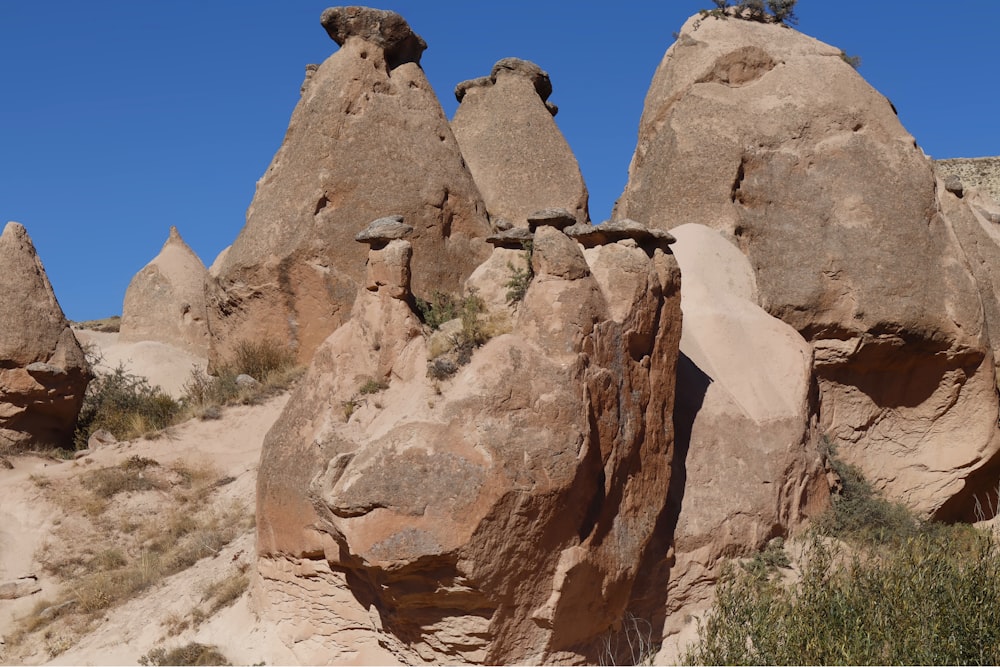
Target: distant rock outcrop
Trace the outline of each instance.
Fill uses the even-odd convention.
[[[553,90],[548,75],[532,62],[514,58],[505,58],[494,65],[490,76],[460,83],[455,90],[460,104],[450,125],[493,220],[506,220],[518,226],[527,226],[527,216],[535,211],[549,207],[565,207],[580,223],[588,221],[588,194],[576,159],[554,120],[555,108],[546,100]]]
[[[134,276],[125,294],[119,338],[120,342],[156,341],[169,344],[201,357],[207,356],[209,348],[209,335],[207,319],[206,287],[209,277],[208,272],[200,259],[183,240],[175,227],[171,227],[168,238],[158,255]]]
[[[994,371],[981,302],[966,259],[938,206],[932,165],[901,125],[890,104],[841,59],[839,50],[779,25],[709,17],[691,17],[660,64],[647,97],[628,183],[616,213],[666,228],[686,221],[705,224],[732,238],[753,265],[762,308],[794,327],[814,348],[813,372],[819,387],[821,428],[830,435],[843,458],[858,465],[877,486],[929,515],[963,488],[965,478],[996,452],[997,402]]]
[[[269,338],[296,348],[301,361],[308,360],[318,345],[348,317],[363,274],[365,254],[352,238],[373,218],[400,214],[414,229],[411,240],[416,252],[413,267],[413,289],[422,296],[434,290],[455,291],[489,252],[483,240],[489,233],[485,208],[440,105],[418,62],[425,44],[396,13],[357,7],[339,7],[324,11],[321,23],[342,48],[309,74],[282,145],[259,184],[243,230],[220,262],[210,312],[214,361],[224,357],[239,340]]]
[[[0,321],[0,451],[29,447],[64,447],[70,445],[86,387],[91,375],[86,359],[60,307],[30,238],[22,225],[10,221],[0,236],[0,309]]]
[[[667,492],[672,473],[674,380],[681,321],[678,268],[664,242],[641,235],[584,250],[556,227],[541,225],[534,234],[531,262],[535,276],[514,316],[511,332],[495,337],[473,353],[470,362],[449,379],[429,379],[427,343],[410,305],[404,266],[420,252],[405,239],[383,237],[369,252],[369,278],[354,302],[352,317],[319,348],[307,375],[265,441],[258,481],[258,542],[262,613],[278,622],[310,659],[347,660],[353,636],[379,627],[384,648],[399,660],[476,663],[596,662],[612,643],[625,613],[662,623],[669,543]],[[622,660],[612,647],[605,659]]]
[[[941,177],[946,179],[952,177],[956,178],[967,188],[974,188],[1000,203],[1000,157],[981,157],[979,158],[956,158],[939,160],[935,160],[935,166]]]

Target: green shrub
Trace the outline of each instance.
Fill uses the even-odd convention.
[[[158,387],[150,385],[147,379],[127,372],[122,364],[109,373],[97,376],[88,384],[78,421],[74,441],[77,448],[85,448],[92,433],[100,429],[108,430],[119,440],[132,439],[164,428],[170,424],[181,408],[180,404]]]
[[[962,526],[940,527],[920,533],[889,548],[870,546],[858,550],[852,558],[816,538],[805,556],[801,581],[789,587],[730,567],[720,583],[713,608],[701,627],[699,641],[688,650],[684,661],[697,664],[996,664],[1000,658],[1000,551],[993,535]]]
[[[711,0],[716,7],[711,10],[702,10],[703,15],[725,18],[729,15],[726,10],[730,7],[736,8],[738,17],[747,20],[761,22],[772,22],[782,24],[797,24],[797,18],[794,13],[794,6],[798,0],[738,0],[734,2],[730,0]]]
[[[524,250],[525,268],[518,268],[509,262],[507,266],[511,273],[510,279],[503,285],[508,289],[506,295],[506,300],[509,305],[513,305],[521,302],[526,294],[529,285],[534,276],[531,261],[532,261],[533,245],[530,240],[522,242],[522,246]]]
[[[441,325],[448,321],[458,318],[462,309],[462,301],[461,297],[439,291],[434,291],[429,301],[415,296],[415,304],[421,321],[433,330],[439,329]]]
[[[372,377],[367,379],[361,386],[357,392],[362,395],[375,394],[388,389],[388,384],[385,380]]]
[[[303,369],[297,365],[294,353],[289,349],[269,339],[255,341],[242,341],[236,345],[232,357],[219,364],[216,375],[212,376],[199,369],[194,369],[184,387],[181,402],[190,412],[203,419],[218,419],[221,415],[219,407],[232,404],[253,404],[264,398],[286,389],[301,375]],[[237,377],[242,374],[248,375],[259,382],[259,386],[247,387],[237,384]]]
[[[841,491],[833,496],[831,509],[816,520],[816,528],[821,534],[860,542],[886,543],[897,542],[910,538],[920,531],[921,525],[914,515],[901,503],[889,501],[876,492],[859,469],[838,459],[832,447],[827,444],[827,461],[841,482]]]

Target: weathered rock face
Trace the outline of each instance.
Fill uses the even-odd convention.
[[[733,237],[754,268],[761,306],[796,329],[814,347],[814,372],[820,389],[821,427],[831,435],[845,459],[860,466],[873,482],[922,511],[933,513],[996,448],[991,443],[997,420],[996,390],[981,304],[965,258],[938,209],[932,166],[900,124],[889,103],[839,57],[839,50],[778,25],[695,17],[688,21],[660,64],[647,97],[629,180],[616,214],[659,224],[696,221]]]
[[[22,225],[10,221],[0,236],[0,309],[4,316],[0,319],[0,450],[37,446],[69,446],[91,371],[60,307],[30,238]]]
[[[489,253],[483,239],[489,232],[484,206],[439,103],[418,63],[422,42],[397,14],[348,6],[324,11],[323,24],[342,48],[309,74],[283,143],[259,184],[243,230],[221,262],[210,315],[214,359],[223,358],[240,339],[271,338],[297,347],[300,359],[308,360],[317,346],[348,317],[363,274],[365,254],[352,238],[373,218],[399,214],[414,228],[411,242],[417,251],[413,266],[414,291],[424,296],[434,289],[457,291],[462,282]]]
[[[535,277],[513,319],[511,332],[489,340],[450,380],[427,379],[428,350],[402,280],[376,280],[374,276],[405,276],[405,271],[377,269],[380,262],[397,268],[408,260],[409,241],[392,240],[369,256],[370,278],[355,300],[351,319],[319,348],[306,378],[265,441],[258,483],[258,542],[261,613],[287,619],[285,632],[313,656],[347,656],[349,636],[369,626],[384,630],[383,644],[396,660],[487,663],[595,661],[626,611],[662,622],[670,518],[665,515],[673,449],[674,376],[680,332],[679,271],[669,251],[630,239],[584,252],[561,231],[544,225],[535,232],[532,262]],[[389,384],[376,395],[361,394],[359,387],[373,377]],[[360,603],[344,612],[322,603],[351,597]]]
[[[717,231],[694,223],[673,228],[678,243],[672,246],[683,276],[682,305],[684,321],[677,380],[677,401],[674,411],[676,450],[670,497],[679,510],[674,535],[675,562],[668,584],[666,633],[678,632],[688,621],[691,611],[710,600],[722,559],[756,552],[771,538],[787,536],[806,518],[828,507],[829,494],[816,431],[817,403],[811,380],[812,348],[794,329],[756,306],[757,291],[752,268],[744,255]]]
[[[183,240],[175,227],[171,227],[168,238],[158,255],[134,276],[125,294],[119,338],[120,342],[156,341],[173,345],[198,356],[205,357],[209,349],[209,334],[207,320],[206,287],[209,275],[203,263]]]
[[[515,58],[506,58],[495,64],[490,76],[461,83],[455,90],[460,103],[451,124],[452,129],[493,220],[506,220],[515,225],[527,226],[527,216],[537,210],[552,207],[566,208],[580,222],[588,221],[588,194],[576,159],[553,119],[555,109],[546,101],[552,89],[548,75],[533,63]]]

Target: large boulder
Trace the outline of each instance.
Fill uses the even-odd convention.
[[[243,230],[220,262],[210,313],[214,361],[224,357],[240,340],[269,338],[297,349],[300,360],[308,360],[318,345],[346,320],[363,277],[365,253],[352,239],[372,218],[400,214],[414,229],[411,242],[417,251],[413,266],[414,292],[425,296],[434,290],[455,291],[489,252],[482,239],[490,233],[482,200],[465,165],[442,108],[418,63],[423,42],[397,14],[357,7],[340,7],[324,11],[321,23],[341,48],[321,65],[309,71],[283,143],[258,185]]]
[[[733,240],[749,259],[755,273],[761,307],[795,328],[814,347],[814,374],[820,390],[820,421],[842,457],[858,465],[876,485],[929,515],[962,489],[965,478],[996,451],[997,403],[993,365],[981,303],[965,257],[939,210],[931,164],[899,122],[889,100],[870,87],[840,56],[840,50],[780,25],[706,16],[689,18],[658,68],[647,97],[629,179],[616,214],[666,225],[695,221],[718,230]]]
[[[668,584],[666,635],[680,632],[689,625],[692,611],[709,603],[724,560],[758,551],[772,538],[789,536],[803,521],[828,507],[829,492],[816,429],[817,403],[811,380],[812,347],[790,326],[758,307],[754,273],[746,257],[717,231],[698,224],[685,224],[671,230],[678,242],[672,246],[684,280],[681,304],[684,322],[677,376],[677,400],[674,411],[676,454],[670,494],[671,503],[678,508],[674,537],[675,561]]]
[[[258,481],[259,608],[264,616],[274,619],[305,660],[345,660],[361,634],[380,632],[386,660],[477,663],[597,662],[627,614],[662,622],[670,520],[666,515],[672,460],[674,379],[680,333],[679,274],[673,257],[663,248],[626,239],[585,255],[578,244],[554,227],[542,226],[534,233],[533,279],[507,333],[488,340],[452,378],[429,379],[427,344],[410,306],[403,268],[411,243],[396,238],[370,250],[369,279],[355,300],[351,319],[320,346],[304,381],[265,440]]]
[[[183,240],[175,227],[171,227],[168,238],[158,255],[135,275],[127,288],[124,301],[118,342],[155,341],[175,346],[191,354],[202,357],[207,355],[209,348],[209,333],[207,321],[206,287],[209,277],[208,271],[200,259]]]
[[[460,83],[455,90],[460,104],[450,124],[492,219],[505,220],[517,226],[528,226],[527,217],[536,210],[554,207],[567,209],[580,223],[588,221],[588,193],[576,159],[553,119],[555,108],[546,100],[553,90],[548,75],[534,63],[516,58],[505,58],[494,65],[490,76]]]
[[[64,315],[27,231],[18,222],[8,222],[0,238],[0,312],[3,316],[0,320],[0,451],[31,447],[70,447],[85,390],[91,376],[87,361]]]

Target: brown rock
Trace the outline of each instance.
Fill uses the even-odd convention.
[[[0,238],[0,310],[4,315],[0,320],[0,450],[36,446],[70,446],[85,389],[91,375],[83,353],[60,307],[30,238],[22,225],[12,222],[7,224]]]
[[[410,240],[417,251],[412,268],[414,292],[426,296],[436,289],[454,293],[488,253],[485,208],[438,101],[414,55],[422,43],[396,14],[352,7],[327,10],[322,21],[343,46],[312,73],[293,115],[283,144],[259,183],[244,228],[222,261],[211,297],[210,327],[213,338],[213,363],[229,355],[232,347],[243,339],[270,338],[296,347],[300,360],[308,360],[317,346],[347,319],[364,276],[367,250],[352,240],[374,218],[400,214],[413,229]]]
[[[339,46],[343,46],[349,38],[354,37],[377,46],[382,49],[387,64],[391,70],[404,63],[419,64],[421,54],[427,47],[426,42],[412,30],[404,18],[395,12],[356,6],[328,8],[321,14],[321,23],[329,35]]]
[[[879,488],[929,514],[962,488],[964,478],[992,454],[997,415],[993,371],[980,301],[965,258],[939,213],[931,165],[902,126],[889,103],[839,57],[839,50],[779,25],[693,17],[660,64],[647,98],[628,184],[615,213],[667,229],[682,222],[699,222],[731,236],[753,265],[763,309],[794,327],[815,349],[814,371],[821,394],[821,427],[831,435],[844,459],[858,465]]]
[[[486,663],[594,662],[627,611],[661,624],[667,543],[666,497],[671,474],[673,382],[680,328],[679,272],[670,254],[621,245],[621,257],[592,273],[578,245],[555,228],[542,226],[536,234],[533,259],[536,275],[513,322],[513,332],[489,340],[452,379],[437,383],[427,378],[427,346],[410,311],[393,320],[387,310],[406,301],[362,289],[350,320],[320,347],[302,385],[266,438],[258,481],[258,538],[261,610],[270,617],[288,619],[293,611],[299,622],[282,621],[286,637],[322,646],[328,655],[342,655],[345,630],[358,622],[381,628],[386,649],[402,661]],[[359,397],[358,386],[365,376],[387,377],[389,386],[370,402]],[[343,611],[319,600],[355,599],[371,612]],[[342,402],[351,401],[346,421]]]
[[[209,333],[207,319],[206,288],[209,274],[201,260],[182,239],[175,227],[171,227],[169,235],[159,254],[134,276],[125,294],[119,338],[120,342],[156,341],[169,344],[201,357],[207,356],[209,345]]]
[[[552,90],[548,75],[532,62],[508,57],[495,64],[491,76],[459,84],[455,92],[461,103],[451,124],[466,162],[484,199],[492,220],[505,219],[517,226],[527,226],[527,216],[537,210],[553,207],[567,209],[577,222],[587,222],[589,218],[587,210],[588,194],[575,157],[555,123],[545,101]]]

